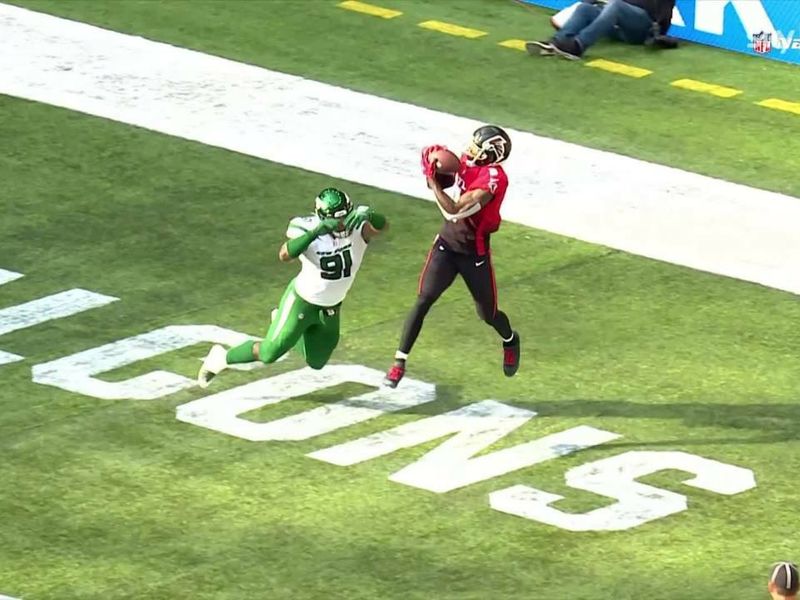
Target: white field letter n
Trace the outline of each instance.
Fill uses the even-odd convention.
[[[581,426],[477,457],[475,455],[526,423],[537,415],[533,411],[504,404],[494,400],[485,400],[450,412],[401,425],[395,428],[335,446],[309,453],[309,457],[340,466],[348,466],[451,435],[451,438],[413,463],[391,475],[389,480],[438,493],[443,493],[473,484],[616,439],[620,435],[586,426]]]

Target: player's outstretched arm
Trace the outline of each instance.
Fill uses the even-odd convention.
[[[480,211],[482,207],[480,203],[473,204],[470,208],[465,209],[458,213],[454,214],[450,214],[444,211],[437,201],[437,206],[444,218],[453,222],[456,222],[463,219],[468,217]]]
[[[389,226],[388,220],[386,220],[382,228],[377,228],[368,222],[364,226],[361,231],[362,237],[365,242],[369,243],[373,239],[383,232],[387,230]]]
[[[363,227],[361,227],[361,234],[364,241],[368,243],[372,239],[388,228],[388,221],[384,215],[367,206],[359,206],[348,215],[345,219],[345,226],[352,230],[358,228],[363,222]]]
[[[279,251],[279,258],[281,262],[288,262],[294,259],[289,253],[287,247],[287,243],[283,243]]]
[[[300,256],[311,244],[317,237],[329,233],[337,228],[340,220],[331,218],[322,220],[315,229],[303,233],[286,241],[281,247],[279,251],[279,259],[283,262],[287,262]]]
[[[468,211],[478,204],[479,208],[486,205],[493,197],[492,193],[483,189],[476,189],[468,191],[461,195],[457,201],[453,200],[444,190],[439,182],[434,177],[428,177],[428,183],[435,195],[436,200],[441,210],[449,215],[457,215]],[[475,214],[471,212],[468,214]]]

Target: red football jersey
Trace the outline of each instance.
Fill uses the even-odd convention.
[[[489,247],[489,235],[498,230],[501,222],[500,210],[508,185],[508,178],[501,165],[476,166],[469,163],[470,157],[464,153],[461,157],[459,170],[456,182],[460,195],[472,190],[483,189],[493,194],[493,199],[471,216],[456,222],[446,221],[439,235],[453,250],[466,253],[486,254]]]

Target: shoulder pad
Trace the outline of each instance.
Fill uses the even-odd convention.
[[[287,228],[286,236],[290,238],[298,237],[309,231],[312,231],[319,223],[319,219],[314,215],[301,217],[295,217],[291,219]]]

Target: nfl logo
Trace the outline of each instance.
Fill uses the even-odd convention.
[[[756,34],[752,34],[752,42],[753,50],[757,53],[763,54],[769,52],[771,49],[771,33],[766,33],[763,31]]]

